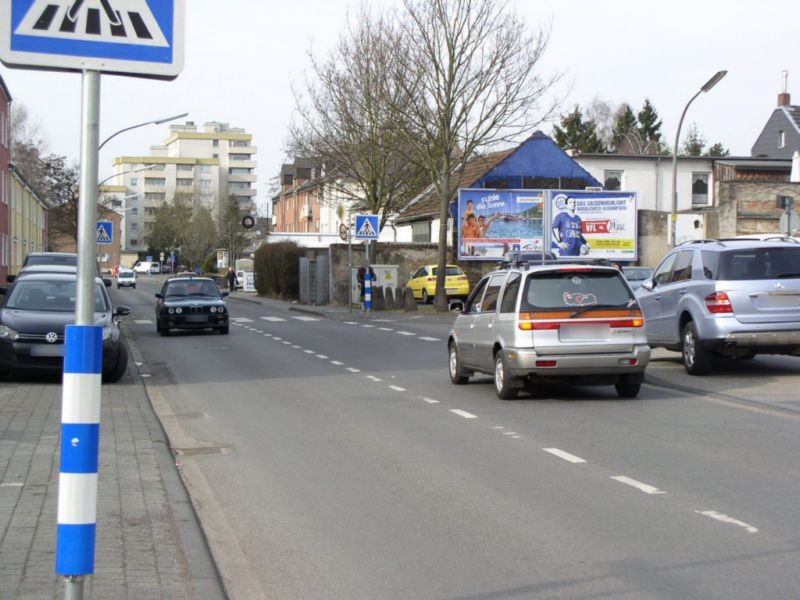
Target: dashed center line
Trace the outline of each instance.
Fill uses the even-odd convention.
[[[666,492],[648,484],[646,484],[626,476],[612,476],[611,479],[638,489],[643,492],[650,495],[659,494],[665,494]]]
[[[402,392],[406,391],[406,388],[394,385],[389,385],[391,386],[387,386],[391,389],[398,392]]]
[[[394,331],[394,329],[386,327],[379,327],[378,330],[383,331],[390,332]]]
[[[344,364],[340,361],[334,360],[330,360],[331,364],[338,366],[342,366]]]
[[[304,349],[303,352],[309,354],[314,354],[314,351],[309,349]]]
[[[450,412],[466,419],[476,419],[479,418],[475,415],[466,411],[459,409],[451,409]]]
[[[438,338],[426,336],[422,336],[418,339],[425,341],[436,341],[434,342],[442,341]]]
[[[416,335],[415,333],[407,331],[397,331],[396,333],[400,335],[408,336],[412,336]]]
[[[329,357],[325,355],[321,354],[316,354],[315,356],[318,358],[327,360]]]
[[[379,382],[383,380],[381,379],[372,375],[368,375],[364,376],[368,379],[372,380],[370,381]]]
[[[437,404],[440,402],[439,401],[434,399],[423,396],[418,396],[418,398],[424,401],[429,404]]]
[[[272,316],[262,316],[261,319],[264,320],[272,322],[284,322],[287,320],[284,318]]]
[[[347,367],[346,370],[353,373],[359,373],[362,371],[359,369],[351,367]]]
[[[557,448],[543,448],[544,451],[549,453],[562,459],[575,464],[586,463],[586,460]]]
[[[695,511],[695,513],[710,517],[721,522],[738,526],[744,528],[749,533],[758,533],[759,530],[755,527],[724,514],[714,511]]]

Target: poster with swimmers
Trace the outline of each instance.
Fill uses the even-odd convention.
[[[509,254],[515,252],[533,252],[540,251],[544,248],[543,225],[544,221],[545,193],[541,190],[460,189],[458,203],[458,236],[459,260],[489,260],[498,261],[508,258]]]

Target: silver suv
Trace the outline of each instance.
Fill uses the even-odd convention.
[[[700,240],[685,243],[671,250],[637,292],[637,297],[644,313],[648,341],[651,346],[682,352],[683,364],[690,375],[703,375],[712,372],[714,357],[748,359],[760,353],[800,355],[800,244],[779,239],[772,241],[733,239],[729,240]]]
[[[617,268],[584,264],[530,264],[523,263],[490,273],[481,280],[470,295],[461,314],[457,318],[448,339],[450,380],[455,384],[464,384],[475,371],[494,375],[496,395],[502,399],[515,398],[520,388],[547,381],[592,385],[614,384],[620,397],[635,397],[638,393],[651,354],[644,331],[644,320],[631,288]]]

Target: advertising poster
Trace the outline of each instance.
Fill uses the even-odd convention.
[[[561,257],[631,261],[637,259],[637,215],[635,194],[626,192],[612,191],[597,192],[550,190],[548,193],[550,210],[548,215],[550,248],[552,252]]]
[[[541,251],[543,246],[543,224],[545,201],[544,190],[535,190],[459,189],[458,232],[459,260],[502,260],[511,252],[526,252]]]

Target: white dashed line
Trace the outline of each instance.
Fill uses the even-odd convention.
[[[309,349],[304,349],[303,352],[309,354],[314,354],[314,351]]]
[[[383,380],[375,376],[369,375],[364,376],[368,379],[369,379],[374,382],[380,382]]]
[[[440,402],[439,401],[434,399],[422,396],[418,396],[418,398],[424,401],[429,404],[437,404]]]
[[[348,321],[344,321],[343,324],[352,325],[359,325],[359,323],[357,322]]]
[[[331,364],[338,366],[342,366],[343,364],[342,362],[335,360],[330,360]]]
[[[386,327],[379,327],[378,329],[381,331],[391,332],[395,330],[394,329]]]
[[[407,331],[397,331],[396,333],[400,335],[408,336],[412,336],[416,335],[415,333]]]
[[[569,462],[577,464],[582,463],[586,463],[586,460],[557,448],[543,448],[544,451],[549,453],[560,458]]]
[[[360,373],[361,371],[360,369],[349,367],[347,367],[346,370],[353,373]]]
[[[315,317],[305,316],[293,316],[292,318],[296,320],[303,321],[319,321],[319,318]]]
[[[321,354],[316,354],[317,359],[318,358],[327,360],[329,357],[325,355]]]
[[[367,328],[373,328],[376,326],[369,324],[363,324],[362,327]]]
[[[146,325],[154,323],[153,322],[153,321],[149,319],[137,319],[133,321],[136,324]]]
[[[466,419],[476,419],[479,418],[475,415],[466,411],[459,409],[451,409],[450,412],[451,412]]]
[[[695,513],[703,515],[727,524],[735,525],[744,528],[749,533],[757,533],[759,530],[755,527],[724,514],[714,511],[695,511]]]
[[[647,494],[653,495],[656,494],[665,494],[666,492],[655,487],[625,476],[613,476],[610,478],[619,482],[633,487]]]
[[[515,432],[510,431],[508,432],[504,432],[503,435],[510,436],[514,436],[519,435]]]
[[[438,338],[426,336],[422,336],[418,338],[421,340],[428,341],[433,341],[435,342],[442,341]]]
[[[275,322],[284,322],[287,320],[284,318],[272,316],[262,316],[261,319],[266,321]]]
[[[398,392],[402,392],[406,391],[406,388],[394,385],[389,385],[391,386],[387,386],[391,389]]]
[[[281,343],[285,345],[291,345],[291,342],[285,340],[284,339]]]
[[[302,347],[298,345],[292,345],[291,347],[294,349],[302,349]]]
[[[253,321],[252,319],[241,317],[236,317],[238,318],[233,318],[232,320],[238,323],[252,323]]]

